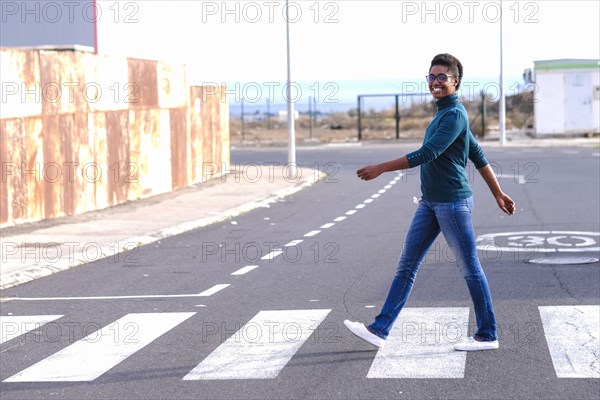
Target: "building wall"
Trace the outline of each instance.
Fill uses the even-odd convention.
[[[552,135],[575,135],[600,133],[600,60],[570,60],[558,60],[536,61],[535,88],[535,100],[534,107],[536,132],[537,136]]]
[[[206,180],[214,176],[215,165],[220,171],[229,161],[229,116],[224,87],[191,87],[187,85],[185,65],[154,61],[100,56],[83,52],[0,49],[0,73],[2,88],[2,107],[0,111],[0,161],[2,168],[0,199],[0,227],[83,213],[166,192]]]
[[[536,74],[536,88],[534,108],[535,120],[535,125],[537,134],[563,134],[565,129],[564,102],[565,102],[564,73],[560,72],[545,72]]]

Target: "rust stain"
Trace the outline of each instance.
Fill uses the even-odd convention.
[[[108,189],[106,173],[107,169],[107,129],[106,116],[104,112],[98,112],[90,115],[93,119],[93,129],[94,133],[93,140],[93,165],[87,171],[87,178],[94,183],[94,209],[100,209],[108,207]]]
[[[159,141],[160,135],[160,113],[155,110],[130,110],[129,115],[130,157],[130,164],[128,168],[128,172],[131,181],[130,188],[130,199],[145,197],[153,193],[152,186],[153,171],[152,169],[154,154],[160,152],[161,146]]]
[[[89,169],[94,168],[93,149],[93,136],[90,135],[89,123],[89,119],[92,114],[86,113],[75,113],[74,118],[73,145],[73,154],[72,159],[75,164],[73,168],[74,178],[74,213],[77,214],[95,209],[93,202],[94,187],[95,183],[93,177],[88,179],[87,172]],[[91,135],[95,134],[92,130]]]
[[[110,111],[105,113],[106,117],[107,147],[107,157],[108,167],[107,173],[108,199],[109,205],[114,205],[122,203],[127,200],[129,181],[128,168],[130,161],[128,125],[128,111]]]
[[[0,156],[1,178],[0,203],[0,224],[6,224],[9,220],[8,197],[8,180],[9,168],[8,145],[8,134],[6,126],[7,120],[0,120]]]
[[[26,161],[23,119],[16,119],[8,120],[5,126],[8,138],[8,148],[16,151],[11,150],[8,156],[10,165],[16,167],[16,173],[9,178],[7,186],[8,192],[8,202],[9,212],[12,218],[16,221],[25,220],[27,213],[27,190],[24,182],[27,172],[23,170],[25,159]]]
[[[59,113],[60,109],[60,101],[62,94],[62,90],[60,82],[60,72],[59,53],[51,51],[40,51],[40,80],[42,111],[42,115],[55,115]]]
[[[130,183],[128,199],[135,199],[143,196],[143,191],[140,182],[140,168],[142,153],[142,144],[144,139],[145,127],[147,123],[147,113],[143,110],[130,110],[128,118],[128,131],[130,139],[130,144],[129,148],[130,152],[130,165],[127,167]]]
[[[24,118],[25,143],[26,161],[26,169],[29,171],[37,171],[34,175],[27,175],[27,195],[28,199],[27,212],[27,220],[38,220],[43,218],[44,184],[42,177],[42,169],[44,164],[43,153],[42,121],[41,117]]]
[[[62,210],[63,194],[61,180],[62,146],[62,136],[59,129],[60,124],[58,115],[48,115],[42,117],[43,124],[42,133],[44,139],[43,148],[43,155],[44,163],[42,166],[42,178],[44,181],[44,219],[57,217],[62,215]]]
[[[132,59],[128,59],[128,83],[130,90],[133,90],[129,105],[129,109],[144,108],[154,108],[158,107],[158,93],[157,70],[157,62],[155,61]]]
[[[187,134],[186,122],[184,109],[170,109],[171,155],[171,162],[172,184],[173,189],[179,188],[187,186],[187,142],[186,138]]]
[[[60,170],[60,182],[62,189],[62,197],[63,199],[61,212],[67,215],[71,215],[75,212],[76,204],[76,187],[74,169],[76,161],[74,158],[74,127],[73,114],[63,114],[59,116],[59,130],[61,142],[61,153],[58,162]]]

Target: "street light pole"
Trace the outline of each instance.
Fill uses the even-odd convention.
[[[500,86],[499,91],[500,95],[499,114],[499,142],[500,146],[504,146],[506,143],[506,104],[505,93],[504,76],[503,53],[503,9],[502,0],[500,0],[500,83],[499,81]]]
[[[289,18],[289,1],[286,0],[286,36],[287,58],[287,109],[289,137],[288,148],[288,177],[291,179],[295,179],[297,174],[296,165],[295,134],[295,129],[294,106],[291,95],[291,73],[290,50],[290,41]]]

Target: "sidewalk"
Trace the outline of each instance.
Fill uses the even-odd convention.
[[[305,168],[299,170],[299,179],[286,179],[282,170],[273,171],[269,174],[264,170],[259,180],[246,178],[242,175],[229,174],[206,182],[172,192],[81,215],[56,219],[1,229],[0,289],[4,289],[83,264],[107,257],[124,259],[128,250],[197,228],[229,219],[259,207],[265,207],[310,185],[322,178],[318,172]]]

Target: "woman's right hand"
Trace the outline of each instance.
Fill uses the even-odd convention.
[[[373,179],[377,177],[383,172],[385,172],[381,169],[380,165],[370,165],[362,168],[357,171],[357,176],[361,179],[367,181]]]

